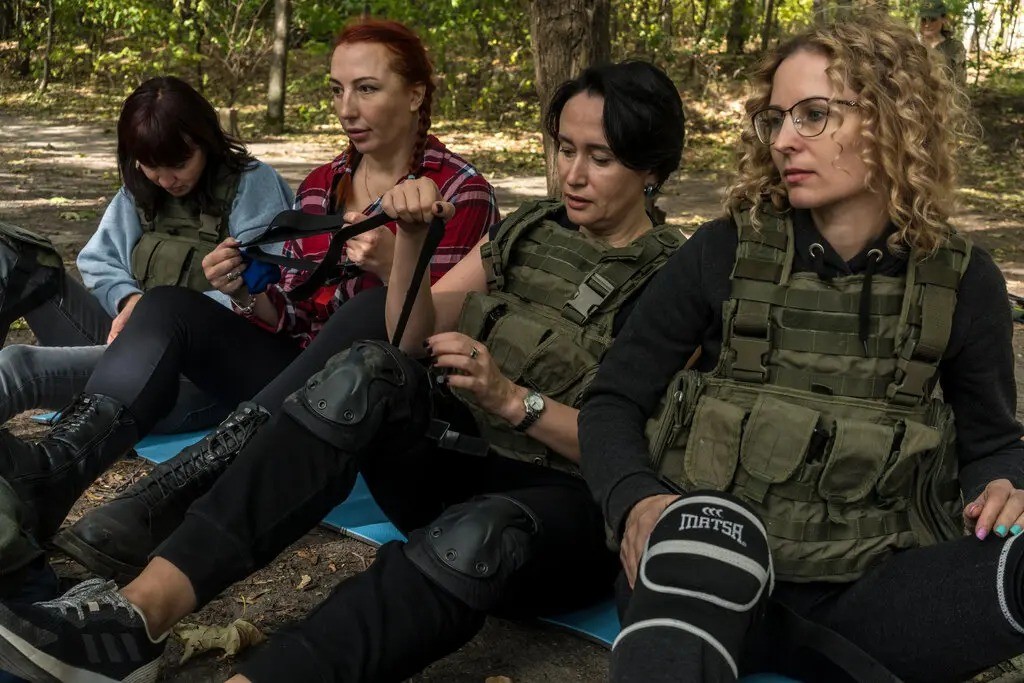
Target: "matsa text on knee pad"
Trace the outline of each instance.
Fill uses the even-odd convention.
[[[679,531],[694,529],[706,529],[719,532],[731,538],[744,548],[747,544],[742,537],[745,524],[722,519],[723,509],[714,507],[706,506],[701,509],[701,514],[682,513]]]

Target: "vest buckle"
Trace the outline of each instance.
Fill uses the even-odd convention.
[[[583,325],[597,309],[614,291],[615,287],[610,281],[595,270],[586,276],[583,281],[578,287],[573,297],[563,307],[561,315],[578,325]]]
[[[737,380],[749,382],[764,383],[767,378],[767,369],[763,363],[771,348],[768,338],[743,337],[734,334],[727,345],[735,354],[732,364],[732,376]]]

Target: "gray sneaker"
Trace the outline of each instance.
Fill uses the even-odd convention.
[[[143,617],[120,593],[113,582],[93,579],[75,586],[59,599],[27,605],[0,605],[0,668],[33,683],[151,683],[156,680],[165,646],[166,634],[155,641],[149,637]]]

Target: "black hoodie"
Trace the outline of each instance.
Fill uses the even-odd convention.
[[[723,218],[706,223],[671,258],[641,296],[620,335],[603,360],[578,419],[583,473],[612,528],[620,535],[625,517],[634,504],[645,497],[669,492],[646,463],[645,421],[655,410],[669,382],[699,346],[702,350],[695,369],[710,372],[718,361],[722,342],[722,305],[729,297],[738,236],[730,218]],[[988,253],[975,246],[961,283],[949,343],[940,365],[940,386],[955,415],[962,490],[966,501],[972,501],[990,480],[1007,477],[1016,487],[1024,487],[1024,431],[1015,419],[1016,402],[1011,323],[1004,278]],[[884,247],[887,234],[845,263],[816,229],[807,211],[795,211],[794,216],[794,272],[815,272],[826,278],[866,272],[871,249],[880,249],[883,257],[871,266],[876,275],[901,275],[907,268],[906,256],[893,255]],[[820,243],[825,250],[813,259],[810,245]]]

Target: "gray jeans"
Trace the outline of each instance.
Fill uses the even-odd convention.
[[[0,350],[0,422],[5,422],[22,411],[39,408],[58,410],[68,405],[77,394],[81,393],[104,351],[112,320],[96,299],[76,280],[65,276],[62,292],[26,315],[26,320],[38,339],[39,346],[13,345]],[[175,406],[154,428],[154,433],[173,433],[199,430],[215,426],[230,412],[231,407],[222,406],[182,376]]]

